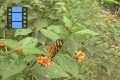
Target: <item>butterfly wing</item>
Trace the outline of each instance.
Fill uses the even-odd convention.
[[[48,48],[47,52],[49,57],[52,58],[54,57],[56,53],[56,49],[55,44],[51,44]]]
[[[59,51],[63,45],[63,40],[57,39],[55,44],[56,48],[56,51],[59,52]]]
[[[63,45],[63,40],[57,39],[55,43],[51,44],[48,48],[47,52],[49,57],[52,59],[59,51]]]

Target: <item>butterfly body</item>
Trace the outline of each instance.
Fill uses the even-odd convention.
[[[63,40],[59,39],[57,39],[55,43],[51,44],[48,48],[47,52],[49,57],[52,59],[59,51],[63,45]]]

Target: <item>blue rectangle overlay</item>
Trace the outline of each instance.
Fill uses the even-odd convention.
[[[7,26],[10,28],[17,28],[15,29],[20,28],[27,28],[28,20],[27,22],[28,17],[27,12],[28,11],[27,7],[7,7]]]
[[[12,22],[12,28],[22,28],[22,22]]]
[[[22,13],[12,13],[12,21],[22,21]]]
[[[12,12],[22,12],[22,7],[12,7]]]

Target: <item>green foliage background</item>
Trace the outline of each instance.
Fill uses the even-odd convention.
[[[103,9],[102,11],[99,6],[99,2],[98,2],[94,0],[1,0],[0,3],[0,38],[5,40],[0,40],[0,42],[4,43],[7,47],[7,49],[5,48],[1,48],[0,55],[0,80],[118,80],[120,77],[120,64],[119,66],[120,60],[120,52],[113,49],[112,46],[113,45],[120,47],[120,23],[116,23],[111,20],[107,21],[104,21],[104,18],[110,18],[110,16],[106,15],[105,14]],[[28,7],[28,29],[7,29],[6,14],[6,8],[11,6],[17,6]],[[47,55],[47,53],[43,50],[48,48],[49,44],[53,43],[56,39],[60,39],[58,38],[63,38],[65,43],[59,53],[55,56],[53,60],[54,62],[52,66],[48,67],[44,67],[36,62],[38,56],[41,55]],[[80,50],[84,52],[86,54],[86,58],[83,62],[79,63],[74,57],[76,50]],[[19,52],[14,51],[15,46],[21,46],[23,47],[23,51]],[[106,30],[105,26],[109,26]],[[35,62],[34,64],[32,63]]]

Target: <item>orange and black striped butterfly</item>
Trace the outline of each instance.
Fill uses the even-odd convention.
[[[48,48],[47,52],[50,59],[52,59],[59,51],[63,45],[63,40],[59,39],[57,39],[55,43],[51,44]]]

